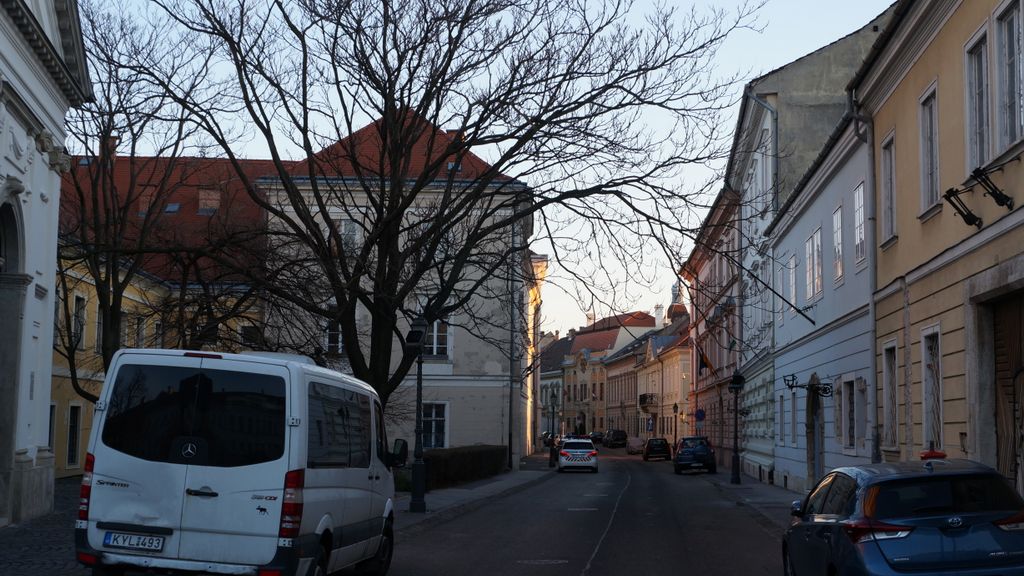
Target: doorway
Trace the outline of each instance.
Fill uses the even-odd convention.
[[[995,302],[993,306],[993,338],[995,358],[994,390],[995,410],[996,468],[1016,486],[1019,493],[1024,494],[1024,416],[1022,406],[1024,402],[1024,292],[1018,292]]]
[[[820,380],[816,373],[813,373],[808,382],[805,404],[805,442],[807,458],[807,479],[806,487],[813,486],[824,474],[824,419],[821,399],[814,391],[820,389]]]

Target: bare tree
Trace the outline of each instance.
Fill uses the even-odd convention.
[[[183,55],[162,40],[158,21],[139,22],[125,4],[103,6],[106,11],[99,11],[96,4],[84,3],[81,11],[89,65],[94,81],[95,100],[72,112],[67,119],[70,147],[76,159],[62,186],[58,279],[58,296],[56,352],[67,360],[73,389],[83,398],[94,402],[97,395],[80,385],[79,367],[94,374],[105,370],[122,341],[126,294],[133,283],[138,282],[149,258],[156,233],[160,228],[168,199],[193,167],[180,160],[185,153],[194,149],[196,125],[190,124],[184,110],[147,77],[134,71],[139,62],[159,60],[172,69],[182,65]],[[95,302],[98,324],[96,354],[82,346],[84,316],[75,310],[75,292]],[[198,82],[194,76],[181,81]]]
[[[742,4],[734,10],[683,11],[656,7],[643,14],[629,1],[569,2],[546,0],[304,0],[292,3],[275,0],[193,0],[185,5],[155,0],[180,26],[174,34],[197,34],[208,41],[178,44],[202,81],[198,93],[165,63],[153,62],[135,69],[161,85],[221,147],[245,179],[237,130],[242,125],[276,163],[271,177],[246,186],[269,215],[279,257],[249,275],[267,297],[282,299],[314,316],[338,321],[346,357],[355,375],[373,384],[385,400],[408,373],[415,356],[402,350],[405,326],[418,314],[432,323],[476,307],[483,326],[500,322],[501,306],[480,306],[518,280],[515,262],[524,258],[531,237],[551,240],[553,263],[590,286],[595,296],[614,283],[608,262],[640,275],[650,254],[648,243],[675,257],[681,239],[695,234],[690,221],[704,199],[678,191],[672,183],[682,167],[719,161],[729,149],[722,121],[733,79],[717,77],[714,55],[731,32],[753,24],[756,5]]]

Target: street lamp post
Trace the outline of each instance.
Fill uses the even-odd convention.
[[[549,467],[555,467],[557,455],[557,450],[555,442],[554,421],[555,419],[556,405],[558,398],[556,393],[552,391],[550,398],[550,409],[551,413],[550,418],[550,435],[549,439],[550,443],[549,456]]]
[[[673,448],[678,441],[678,418],[679,408],[678,403],[674,403],[672,408],[674,416],[674,433]]]
[[[733,412],[734,416],[732,467],[731,480],[731,484],[740,484],[741,480],[739,468],[740,464],[738,437],[738,396],[745,383],[745,378],[737,369],[734,373],[728,387],[733,394],[734,398],[734,408]]]
[[[414,458],[412,466],[412,488],[409,511],[415,513],[426,513],[425,495],[426,487],[425,464],[423,460],[422,395],[422,370],[423,360],[422,356],[423,344],[426,334],[427,322],[421,315],[413,321],[406,338],[405,345],[407,351],[417,353],[416,400],[415,409],[416,410],[415,431]]]

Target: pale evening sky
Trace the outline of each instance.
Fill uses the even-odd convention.
[[[759,15],[762,31],[740,30],[730,38],[719,53],[718,60],[723,76],[739,73],[744,82],[810,53],[862,27],[892,4],[890,0],[768,0]],[[549,283],[543,290],[542,329],[548,331],[559,330],[563,336],[568,329],[584,326],[585,314],[572,291]],[[652,288],[634,287],[630,289],[634,296],[632,310],[652,311],[657,304],[667,305],[671,296],[671,288],[675,281],[675,275],[667,261]],[[698,9],[702,6],[732,6],[739,2],[710,2],[705,0],[697,3]],[[739,106],[733,106],[733,110],[727,119],[731,130]],[[606,316],[610,311],[598,309],[597,317]],[[538,246],[535,250],[543,252],[543,248]]]

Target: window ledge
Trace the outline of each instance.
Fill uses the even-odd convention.
[[[927,209],[918,216],[918,219],[923,223],[931,219],[938,214],[942,212],[943,205],[941,202],[933,205]]]
[[[898,235],[894,234],[888,238],[881,243],[879,247],[883,252],[898,242]]]

